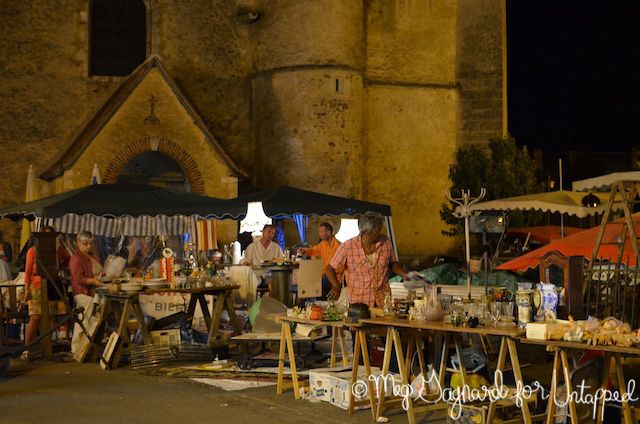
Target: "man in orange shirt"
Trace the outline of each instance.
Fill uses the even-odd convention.
[[[319,225],[318,234],[321,241],[314,246],[300,249],[301,253],[308,256],[317,256],[321,257],[323,264],[322,289],[322,294],[323,298],[326,298],[332,288],[326,275],[326,269],[341,243],[335,238],[333,228],[331,224],[325,222]],[[342,282],[342,270],[337,270],[338,282]]]

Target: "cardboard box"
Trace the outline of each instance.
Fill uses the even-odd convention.
[[[177,345],[181,344],[181,340],[180,329],[169,329],[167,330],[151,331],[150,334],[153,344],[166,344]]]
[[[547,340],[548,338],[547,323],[539,323],[531,322],[526,324],[526,336],[528,339]]]
[[[349,406],[350,399],[353,394],[351,380],[352,374],[352,370],[336,371],[323,370],[309,371],[310,392],[319,400],[327,402],[342,409],[347,410]],[[366,383],[367,375],[366,377],[364,367],[360,366],[358,374],[358,379]],[[393,374],[394,383],[401,384],[399,374]],[[373,367],[371,369],[373,375],[379,375],[381,371],[379,368]],[[356,406],[355,409],[366,409],[370,406],[366,404],[364,405]],[[356,401],[369,399],[368,393],[366,396],[356,399]],[[392,388],[388,386],[387,395],[392,394]],[[374,390],[376,390],[375,383]]]
[[[310,391],[312,395],[317,399],[322,401],[329,402],[330,400],[331,387],[333,386],[334,382],[334,378],[330,372],[324,371],[309,371],[309,379]]]

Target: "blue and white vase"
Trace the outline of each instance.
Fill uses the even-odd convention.
[[[540,282],[537,287],[540,304],[537,313],[537,317],[536,317],[538,321],[543,321],[548,314],[546,313],[548,312],[552,313],[554,319],[557,315],[558,297],[558,293],[555,285],[551,283],[546,283]]]

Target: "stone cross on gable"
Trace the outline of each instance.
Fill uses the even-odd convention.
[[[155,116],[155,105],[157,101],[157,100],[153,94],[149,97],[148,103],[149,101],[150,109],[150,114],[145,118],[144,122],[148,124],[154,124],[159,123],[159,119]]]

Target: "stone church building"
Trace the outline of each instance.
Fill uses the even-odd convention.
[[[6,0],[0,12],[0,141],[2,152],[0,206],[22,202],[30,163],[37,169],[41,196],[90,184],[93,166],[97,163],[105,182],[154,182],[216,197],[232,198],[253,188],[264,189],[282,184],[391,205],[400,255],[426,255],[446,252],[455,242],[441,235],[442,224],[438,212],[448,185],[448,169],[456,148],[465,143],[482,143],[503,134],[506,126],[504,0],[20,0]],[[17,235],[17,226],[4,222],[1,227],[10,240]],[[224,242],[235,237],[232,223],[219,233]]]

